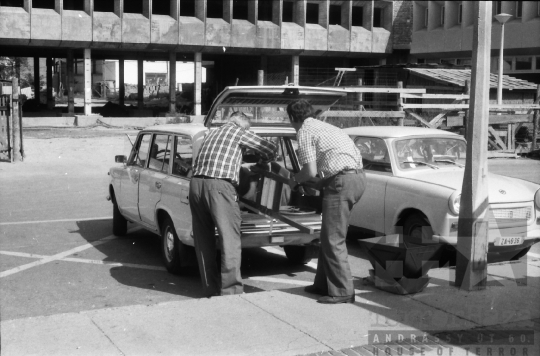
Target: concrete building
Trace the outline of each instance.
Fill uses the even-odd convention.
[[[119,88],[124,88],[124,60],[138,60],[139,103],[142,104],[143,61],[166,61],[170,62],[169,85],[176,87],[176,61],[194,62],[194,97],[196,114],[201,114],[202,64],[207,63],[207,85],[210,92],[216,94],[227,85],[255,85],[258,81],[258,70],[263,70],[268,82],[274,73],[286,73],[289,82],[301,84],[301,68],[329,68],[399,62],[406,62],[411,40],[412,2],[406,1],[286,0],[0,0],[0,55],[41,58],[67,58],[67,74],[73,73],[73,60],[83,60],[86,102],[88,106],[92,76],[92,63],[96,60],[119,60]],[[171,94],[171,111],[174,111],[174,95]]]
[[[472,55],[473,21],[473,2],[465,1],[413,1],[413,25],[411,54],[419,63],[434,63],[464,65],[470,65]],[[503,73],[511,76],[540,84],[540,1],[493,1],[493,15],[505,13],[513,16],[505,25],[503,57],[504,56]],[[501,37],[501,24],[493,17],[491,45],[491,73],[498,73],[498,59]]]

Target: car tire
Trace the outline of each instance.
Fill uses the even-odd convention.
[[[433,231],[429,222],[425,217],[419,214],[412,214],[406,218],[403,227],[403,235],[405,243],[410,243],[418,245],[423,245],[432,243]]]
[[[163,223],[162,230],[161,247],[163,263],[169,273],[178,275],[183,273],[184,269],[182,265],[181,257],[186,247],[178,238],[174,225],[171,219],[168,216]]]
[[[116,236],[122,236],[126,235],[127,231],[127,221],[123,215],[121,213],[116,202],[114,200],[113,205],[113,234]]]
[[[283,248],[288,259],[291,263],[296,264],[306,264],[310,262],[313,258],[317,257],[318,251],[318,247],[314,245],[301,245],[303,246],[295,245],[284,245]]]

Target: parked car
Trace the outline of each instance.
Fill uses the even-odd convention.
[[[109,199],[113,202],[113,233],[120,236],[126,234],[128,221],[137,224],[161,237],[163,262],[171,273],[181,273],[189,263],[189,246],[193,246],[192,226],[188,195],[192,171],[192,162],[197,155],[206,132],[224,123],[232,111],[240,110],[252,117],[252,130],[262,136],[277,143],[279,148],[277,161],[269,165],[269,170],[285,178],[289,178],[290,172],[300,171],[295,151],[296,146],[296,134],[290,123],[285,110],[288,103],[299,98],[309,99],[316,109],[325,110],[346,94],[342,91],[333,89],[283,86],[270,87],[228,87],[217,97],[204,121],[199,123],[153,126],[139,132],[129,156],[116,156],[115,161],[122,164],[110,169]],[[240,183],[237,189],[243,200],[241,235],[242,247],[283,246],[287,257],[294,263],[307,263],[316,255],[321,221],[319,196],[304,196],[297,191],[293,191],[285,184],[279,196],[279,217],[270,218],[269,211],[254,209],[250,202],[263,203],[259,186],[262,176],[250,168],[258,159],[249,151],[244,154]]]
[[[359,232],[375,236],[402,234],[407,242],[416,244],[441,243],[456,247],[457,239],[458,218],[466,155],[466,141],[459,135],[439,130],[424,128],[391,126],[365,127],[345,128],[361,152],[367,179],[367,188],[360,202],[352,212],[350,233]],[[500,261],[520,258],[526,254],[532,245],[540,240],[540,185],[514,178],[488,173],[489,199],[489,232],[488,261]]]

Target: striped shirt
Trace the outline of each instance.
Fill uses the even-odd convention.
[[[277,150],[277,146],[273,143],[260,137],[251,131],[242,128],[230,122],[217,129],[210,131],[205,137],[193,167],[193,175],[203,175],[216,178],[229,179],[236,185],[239,181],[239,172],[241,164],[243,151],[247,148],[252,149],[258,152],[264,161],[270,161],[275,158]]]
[[[298,132],[298,157],[300,166],[315,160],[318,172],[321,178],[332,176],[345,169],[358,169],[363,168],[361,154],[352,140],[343,130],[330,124],[311,118],[307,118],[304,122]]]

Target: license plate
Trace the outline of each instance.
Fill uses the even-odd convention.
[[[283,243],[284,241],[284,236],[271,236],[270,241],[272,243]]]
[[[494,245],[497,246],[506,246],[519,245],[523,243],[523,237],[501,237],[497,238]]]

